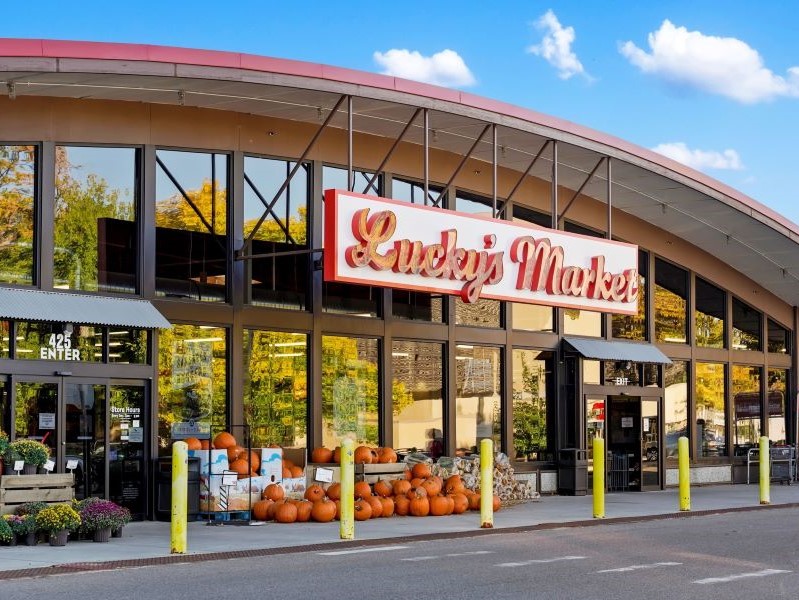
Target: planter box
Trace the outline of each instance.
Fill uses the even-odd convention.
[[[50,504],[58,504],[71,501],[74,497],[74,475],[67,474],[29,475],[7,475],[0,478],[0,514],[11,514],[17,506],[26,502],[38,501]]]

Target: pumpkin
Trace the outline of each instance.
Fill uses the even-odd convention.
[[[390,463],[397,463],[397,454],[392,448],[386,447],[379,450],[378,455],[378,462],[383,464]]]
[[[285,495],[284,490],[279,484],[274,483],[267,485],[262,494],[262,498],[277,501],[284,499]]]
[[[355,498],[364,498],[369,497],[373,494],[369,483],[365,482],[357,482],[354,486],[354,494]]]
[[[333,454],[333,460],[332,462],[336,463],[340,463],[341,461],[341,447],[337,445],[334,449]]]
[[[374,448],[370,448],[371,462],[371,464],[375,464],[379,463],[379,449]]]
[[[413,488],[407,492],[406,497],[412,499],[417,496],[427,497],[427,490],[420,486],[419,487]]]
[[[455,474],[446,479],[444,488],[446,493],[450,494],[455,493],[462,493],[465,487],[459,474]]]
[[[495,512],[500,510],[501,506],[501,500],[499,496],[495,494],[494,494],[492,499],[493,511]]]
[[[260,521],[266,521],[269,506],[274,502],[270,500],[259,500],[252,505],[252,514],[254,519]]]
[[[354,456],[354,464],[372,464],[372,452],[370,448],[366,446],[359,446],[355,449]]]
[[[256,451],[250,451],[250,463],[253,471],[257,472],[259,468],[260,464],[260,457]]]
[[[302,500],[294,504],[296,505],[297,511],[297,515],[296,522],[307,522],[310,520],[313,506],[313,503],[307,500]]]
[[[332,500],[336,500],[340,499],[340,483],[333,483],[327,488],[326,493],[327,497]]]
[[[425,480],[421,478],[413,478],[410,482],[411,488],[416,488],[421,487],[422,484]]]
[[[280,500],[275,502],[269,501],[271,502],[267,508],[266,520],[269,521],[274,520],[276,509],[286,501]]]
[[[379,502],[382,504],[382,517],[387,518],[393,516],[395,509],[395,504],[393,499],[389,497],[378,497]]]
[[[313,484],[307,488],[304,497],[312,502],[319,500],[325,496],[325,491],[321,486],[317,484]]]
[[[409,508],[409,513],[413,516],[421,517],[426,516],[430,513],[430,501],[420,487],[416,492],[413,498],[410,499]]]
[[[449,515],[453,514],[455,506],[455,503],[452,497],[448,496],[444,496],[445,499],[447,503],[446,513],[444,514]]]
[[[194,437],[189,437],[184,440],[187,445],[187,450],[202,450],[202,443],[198,438]]]
[[[425,480],[421,483],[421,487],[422,487],[427,491],[427,495],[431,497],[438,495],[441,491],[441,487],[437,481],[433,477]]]
[[[404,475],[405,480],[410,481],[413,479],[412,473],[411,469],[406,468],[403,473]]]
[[[213,440],[213,444],[214,448],[219,449],[226,449],[237,444],[235,437],[228,432],[220,432]]]
[[[292,523],[297,520],[298,512],[297,507],[293,504],[286,502],[278,506],[275,512],[275,521],[282,523]]]
[[[393,495],[393,489],[392,485],[389,481],[385,480],[379,480],[374,486],[374,493],[379,496],[383,497],[387,497]]]
[[[394,505],[395,513],[400,516],[407,516],[409,513],[410,500],[405,496],[397,496],[394,500]]]
[[[450,496],[454,502],[453,511],[454,514],[461,514],[469,509],[469,500],[466,495],[456,492]]]
[[[372,510],[371,506],[368,501],[362,500],[357,500],[354,504],[354,519],[357,521],[365,521],[371,518],[372,514]]]
[[[479,493],[475,493],[468,497],[469,505],[469,510],[480,510],[481,498],[481,494]]]
[[[285,470],[287,468],[289,469],[294,466],[295,466],[293,462],[289,459],[283,458],[282,461],[282,466]]]
[[[211,446],[211,441],[208,439],[202,439],[204,440],[200,440],[201,450],[209,450]]]
[[[448,502],[446,497],[438,495],[439,496],[433,496],[429,498],[429,508],[431,516],[443,516],[447,514]]]
[[[315,463],[328,463],[333,462],[333,451],[328,449],[324,447],[317,447],[313,449],[311,456],[311,461]]]
[[[282,477],[283,479],[287,479],[292,478],[292,473],[290,468],[284,466],[282,469]]]
[[[323,497],[323,498],[313,503],[311,511],[311,518],[317,522],[330,522],[336,517],[337,511],[337,506],[335,502]]]
[[[229,462],[232,462],[238,459],[242,455],[246,455],[246,450],[241,446],[236,444],[227,448],[227,454]],[[246,460],[246,456],[241,457]]]
[[[432,475],[431,470],[429,465],[425,463],[418,463],[413,466],[412,470],[412,474],[414,478],[424,479],[428,478]]]
[[[235,471],[239,476],[239,478],[248,477],[250,476],[250,469],[248,464],[246,460],[241,459],[237,459],[229,465],[230,470]]]
[[[392,482],[393,492],[395,496],[401,496],[406,494],[412,487],[410,482],[406,480],[396,480]]]
[[[341,502],[340,500],[336,500],[334,501],[336,508],[336,513],[335,517],[337,521],[341,519]]]
[[[371,518],[378,518],[382,516],[383,508],[379,498],[375,496],[370,496],[363,499],[370,504],[372,511]]]
[[[291,466],[290,469],[291,477],[294,478],[302,478],[304,474],[304,471],[302,467],[296,466]]]

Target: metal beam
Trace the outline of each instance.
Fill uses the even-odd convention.
[[[354,191],[353,155],[353,123],[352,119],[353,115],[353,98],[350,94],[347,98],[347,191]]]
[[[607,239],[612,239],[612,183],[611,179],[612,173],[612,158],[607,157],[606,167],[607,187],[606,195],[607,203]]]
[[[424,133],[423,156],[423,176],[424,198],[424,204],[428,205],[429,189],[429,110],[425,108],[424,111]]]
[[[496,218],[497,214],[497,125],[492,123],[492,217]]]
[[[464,154],[457,168],[445,186],[439,198],[446,197],[455,179],[458,175],[476,147],[480,143],[487,132],[491,129],[492,125],[488,124],[484,128],[482,132],[474,142],[466,154]]]
[[[369,193],[369,190],[372,189],[375,182],[383,170],[411,126],[423,109],[418,108],[403,129],[398,138],[396,138],[392,146],[385,157],[368,182],[363,192],[365,194]]]
[[[574,194],[558,218],[558,223],[562,220],[567,212],[571,206],[575,201],[592,178],[601,165],[603,161],[605,161],[607,157],[602,156],[599,160],[580,187]]]
[[[499,211],[501,212],[512,198],[521,186],[521,185],[529,174],[535,164],[552,140],[546,140],[544,144],[535,156],[532,161],[513,187]]]

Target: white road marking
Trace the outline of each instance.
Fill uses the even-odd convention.
[[[767,569],[757,572],[743,573],[732,575],[725,577],[720,577],[708,578],[694,581],[693,583],[700,584],[705,584],[722,583],[734,581],[747,578],[764,577],[779,574],[792,572],[788,570]]]
[[[651,564],[633,565],[619,568],[602,570],[595,572],[596,573],[615,573],[628,572],[667,566],[678,566],[683,564],[679,562],[660,562]]]
[[[495,553],[492,551],[468,551],[470,552],[453,553],[438,555],[417,556],[399,559],[405,561],[411,562],[440,559],[450,557],[456,557],[488,554]]]
[[[546,559],[536,559],[518,562],[501,563],[494,566],[498,567],[517,567],[535,564],[551,563],[560,561],[581,560],[587,558],[583,556],[564,556],[562,557],[558,557]]]
[[[327,552],[320,552],[319,555],[326,556],[334,556],[351,554],[373,552],[391,551],[396,550],[407,549],[409,546],[396,545],[398,546],[389,546],[371,547],[348,550],[333,551]]]

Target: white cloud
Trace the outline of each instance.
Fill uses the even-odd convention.
[[[417,51],[410,51],[406,49],[391,49],[384,53],[376,51],[373,55],[374,61],[384,68],[383,74],[449,87],[459,87],[475,85],[476,80],[462,58],[457,52],[447,49],[429,56],[424,56]]]
[[[543,58],[558,70],[558,76],[562,79],[568,79],[577,74],[590,78],[576,54],[572,51],[571,46],[575,39],[575,32],[573,27],[563,27],[551,8],[534,23],[535,28],[546,32],[540,43],[526,48],[527,52]]]
[[[676,27],[666,19],[658,30],[648,35],[649,52],[644,51],[629,40],[620,46],[620,53],[643,72],[656,75],[671,83],[693,87],[708,92],[728,97],[742,103],[751,104],[781,97],[799,97],[799,67],[790,67],[785,77],[777,75],[764,66],[764,61],[757,51],[737,38],[709,36],[697,31],[689,31],[684,27]]]
[[[660,144],[651,150],[697,170],[715,169],[720,170],[744,170],[744,166],[737,151],[732,149],[726,149],[720,152],[712,150],[691,149],[683,142],[672,142]]]

